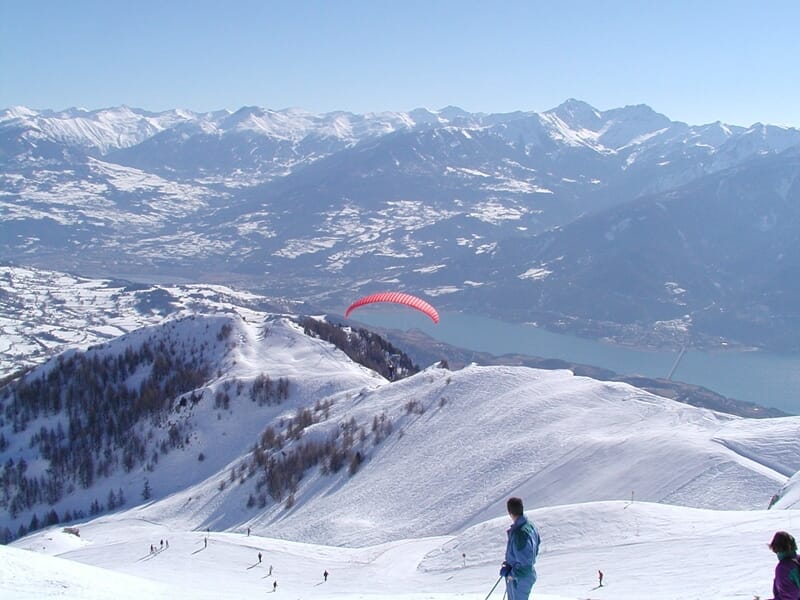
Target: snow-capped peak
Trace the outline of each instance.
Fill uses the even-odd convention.
[[[0,122],[16,119],[28,119],[34,117],[38,114],[37,112],[24,106],[13,106],[0,112]]]

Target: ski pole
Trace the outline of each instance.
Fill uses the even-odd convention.
[[[501,575],[488,594],[485,600],[488,600],[491,595],[494,591],[500,582],[503,578],[503,576]]]

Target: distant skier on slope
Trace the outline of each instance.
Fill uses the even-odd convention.
[[[513,522],[507,532],[508,538],[505,559],[500,570],[500,575],[506,579],[506,589],[509,600],[528,600],[532,588],[537,577],[534,565],[537,556],[540,543],[540,536],[534,524],[525,517],[522,500],[516,497],[511,497],[507,502],[507,511]]]
[[[797,556],[797,545],[793,536],[784,531],[777,531],[768,547],[777,555],[779,561],[775,568],[773,587],[773,600],[798,600],[800,596],[800,569]]]

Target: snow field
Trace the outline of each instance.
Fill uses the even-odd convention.
[[[278,581],[276,596],[306,599],[371,600],[476,600],[484,598],[495,582],[504,550],[507,517],[492,519],[456,535],[404,540],[360,548],[304,544],[238,532],[180,531],[163,524],[115,514],[80,526],[80,539],[57,528],[37,533],[0,550],[0,590],[3,598],[26,599],[70,598],[80,600],[109,597],[192,599],[252,597],[272,592],[273,581]],[[800,520],[792,511],[714,511],[636,502],[601,502],[537,509],[528,513],[540,529],[543,541],[537,565],[539,577],[532,596],[533,600],[613,599],[618,600],[661,600],[765,597],[770,590],[774,557],[765,545],[776,529],[794,530]],[[603,569],[605,587],[597,589],[597,569]],[[149,553],[150,543],[160,548],[154,556]],[[160,540],[169,541],[169,548],[161,550]],[[327,583],[322,580],[325,569],[330,573]]]

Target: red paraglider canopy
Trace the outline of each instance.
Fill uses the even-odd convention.
[[[348,307],[345,313],[345,318],[349,317],[350,313],[357,308],[372,303],[397,303],[409,306],[424,313],[435,323],[439,323],[439,315],[435,308],[427,302],[413,295],[401,292],[381,292],[366,296],[355,301]]]

